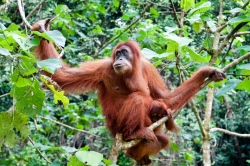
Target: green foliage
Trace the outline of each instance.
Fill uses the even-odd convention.
[[[78,66],[80,61],[87,61],[111,55],[112,48],[120,41],[135,40],[140,44],[144,56],[152,61],[159,70],[162,76],[167,79],[171,89],[180,84],[179,71],[176,65],[178,61],[186,79],[200,67],[208,64],[214,52],[213,48],[218,19],[219,1],[209,1],[205,0],[199,1],[189,0],[173,1],[179,20],[181,9],[185,12],[183,27],[179,28],[176,21],[169,1],[152,1],[153,5],[141,18],[140,15],[149,1],[122,1],[114,0],[109,2],[104,0],[74,1],[64,0],[59,2],[53,0],[44,2],[42,6],[27,20],[32,23],[42,18],[51,18],[58,15],[51,25],[52,30],[44,33],[34,32],[30,35],[21,24],[22,20],[17,10],[17,3],[13,2],[8,6],[8,10],[1,10],[0,37],[0,120],[0,146],[2,151],[0,165],[47,165],[46,161],[40,157],[35,148],[39,148],[54,165],[112,165],[107,159],[112,142],[105,126],[105,118],[101,113],[101,109],[98,103],[96,94],[64,96],[64,91],[60,91],[47,77],[40,76],[41,70],[53,73],[62,65],[60,60],[52,59],[37,62],[33,55],[34,47],[38,45],[41,37],[58,45],[64,47],[64,61],[74,66]],[[249,98],[249,82],[250,67],[248,59],[229,69],[227,73],[227,80],[213,85],[216,95],[214,99],[211,127],[216,126],[242,133],[249,133],[249,111],[250,107]],[[197,121],[192,113],[190,107],[185,107],[175,121],[182,128],[181,132],[171,137],[170,151],[163,150],[153,161],[155,165],[162,165],[167,163],[171,165],[202,165],[201,151],[202,143],[202,138]],[[223,6],[222,24],[226,26],[220,33],[220,43],[238,25],[242,23],[249,23],[238,31],[249,31],[249,24],[250,20],[249,5],[242,9],[245,1],[233,1],[225,0]],[[238,165],[238,156],[232,137],[215,133],[211,135],[219,142],[216,147],[212,147],[214,165]],[[250,51],[250,38],[246,35],[240,35],[230,39],[231,43],[223,50],[213,65],[217,67],[222,68]],[[200,116],[203,117],[206,100],[206,88],[198,93],[194,100]],[[249,163],[249,140],[238,138],[239,146],[242,153],[242,159],[244,163]],[[90,132],[83,134],[38,117],[38,115]],[[228,96],[235,118],[227,118],[227,110],[223,98]],[[121,152],[118,159],[118,165],[130,165],[134,163]],[[25,11],[26,15],[41,1],[36,0],[25,2]],[[101,48],[112,39],[115,39],[119,34],[120,36],[105,48]],[[29,141],[23,141],[29,136],[35,143],[34,147]],[[138,18],[138,22],[133,22]],[[36,118],[36,123],[32,120]]]
[[[2,147],[4,143],[5,145],[6,146],[10,148],[14,147],[14,146],[18,141],[20,139],[23,141],[29,136],[30,132],[30,130],[28,124],[28,116],[19,112],[20,111],[13,111],[15,112],[9,111],[11,112],[6,112],[0,113],[0,119],[1,117],[0,125],[1,129],[0,136],[0,148],[1,146]],[[0,149],[1,152],[1,148]]]
[[[54,74],[58,68],[62,67],[62,61],[59,59],[49,58],[51,59],[48,59],[37,62],[37,66],[43,70],[48,72]]]

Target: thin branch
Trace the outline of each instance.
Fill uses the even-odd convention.
[[[249,23],[247,22],[243,22],[239,24],[226,36],[226,37],[218,50],[218,54],[220,54],[224,48],[225,48],[228,43],[231,37],[232,38],[234,36],[237,31],[241,29],[241,28],[247,24]]]
[[[27,15],[26,19],[29,19],[33,13],[37,11],[37,10],[45,1],[46,0],[41,0],[37,6]],[[23,26],[24,22],[24,21],[19,25],[22,26]]]
[[[170,0],[170,2],[174,12],[174,16],[178,24],[178,27],[181,28],[182,28],[181,24],[178,18],[174,4],[172,0]]]
[[[0,95],[0,98],[10,95],[10,93],[5,93],[7,94]]]
[[[0,10],[5,10],[3,9],[7,10],[7,7],[15,0],[6,0],[6,3],[0,6]]]
[[[100,136],[96,135],[84,130],[78,129],[68,125],[62,123],[55,120],[51,119],[41,116],[38,115],[36,116],[42,119],[48,120],[60,125],[70,129],[78,131],[84,133],[91,135],[96,137],[101,138]]]
[[[229,23],[224,23],[222,26],[218,27],[216,31],[219,32],[221,32],[228,24]],[[241,9],[245,9],[248,5],[250,2],[250,0],[244,4]],[[240,13],[241,12],[236,12],[232,17],[232,18],[237,17]]]
[[[198,113],[198,111],[192,98],[190,102],[192,106],[192,110],[194,113],[198,122],[199,127],[201,131],[203,137],[205,137],[205,132],[203,126],[202,121]]]
[[[47,159],[41,152],[37,147],[36,149],[40,155],[47,163],[52,164],[52,162]],[[32,139],[28,136],[29,137],[27,137],[29,141],[30,141],[33,146],[35,145],[35,144]]]
[[[222,71],[225,72],[230,68],[235,66],[242,61],[246,59],[250,58],[250,52],[237,59],[232,62],[223,68]],[[203,88],[211,82],[212,82],[212,79],[210,78],[208,79],[202,84],[201,89]]]
[[[212,128],[211,127],[210,132],[217,132],[218,131],[222,133],[234,136],[241,137],[250,138],[250,134],[242,134],[234,132],[220,128]]]
[[[18,5],[19,11],[23,21],[24,22],[26,26],[28,26],[29,29],[33,28],[32,27],[29,23],[25,17],[25,13],[23,9],[22,1],[20,0],[18,0]]]
[[[233,35],[233,37],[244,35],[246,35],[250,34],[250,31],[247,31],[243,32],[238,32]],[[225,35],[220,37],[221,38],[223,38],[221,39],[228,37]]]
[[[100,52],[101,51],[110,44],[117,39],[124,33],[128,30],[142,18],[148,9],[152,6],[154,5],[152,4],[150,4],[146,6],[143,11],[138,18],[133,21],[128,27],[123,30],[123,32],[122,32],[118,35],[112,39],[107,42],[99,49],[98,50],[95,54],[94,57],[96,57]]]

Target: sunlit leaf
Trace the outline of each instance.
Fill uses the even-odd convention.
[[[69,101],[68,97],[64,96],[64,91],[57,91],[54,86],[49,83],[43,76],[41,76],[41,80],[49,87],[54,94],[54,103],[57,104],[58,104],[58,103],[60,100],[63,104],[65,109],[66,107],[67,109],[69,102]]]
[[[150,59],[151,59],[155,57],[160,57],[158,56],[160,55],[155,52],[147,48],[143,48],[141,51],[145,58]]]
[[[150,10],[150,12],[153,16],[155,18],[159,16],[159,14],[157,10],[151,7]]]
[[[208,62],[209,59],[203,57],[194,51],[190,48],[186,46],[184,46],[183,49],[184,50],[188,52],[190,57],[193,59],[191,60],[194,60],[196,62]]]
[[[8,56],[6,55],[11,55],[9,51],[8,50],[4,48],[0,48],[0,54],[3,55]]]
[[[237,89],[245,90],[250,92],[250,78],[248,78],[250,77],[246,78],[241,82],[238,84]]]
[[[195,1],[193,0],[181,0],[181,4],[180,2],[181,8],[184,8],[185,12],[186,12],[195,6]]]
[[[47,31],[42,33],[35,31],[33,31],[33,33],[44,38],[57,44],[60,46],[63,46],[64,47],[66,40],[66,39],[62,34],[61,32],[57,30],[52,30],[54,31]]]
[[[198,6],[193,9],[189,11],[188,16],[189,17],[194,14],[201,13],[202,13],[210,9],[211,7],[211,2],[207,1],[209,2],[203,2],[205,3],[198,4]]]
[[[191,153],[187,152],[186,152],[184,155],[185,160],[186,160],[191,163],[191,161],[192,163],[194,159],[192,154],[191,156]]]
[[[88,165],[95,166],[99,166],[99,164],[102,160],[103,159],[103,155],[100,153],[93,151],[78,151],[77,153],[76,151],[75,157],[76,155],[77,159],[84,163],[87,163]]]

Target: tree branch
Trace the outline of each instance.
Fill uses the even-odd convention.
[[[26,19],[30,19],[28,18],[31,17],[32,14],[37,11],[37,10],[45,1],[46,0],[41,0],[37,6],[30,12],[26,18]],[[23,26],[24,22],[24,19],[23,22],[19,25],[22,26]]]
[[[250,52],[237,59],[232,62],[223,68],[222,71],[225,72],[232,67],[236,66],[237,64],[246,59],[250,58]],[[212,82],[212,79],[210,78],[208,79],[202,84],[201,89],[203,88],[211,82]]]
[[[70,129],[78,131],[84,133],[91,135],[96,137],[101,138],[100,136],[96,135],[84,130],[78,129],[68,125],[62,123],[55,120],[51,119],[41,116],[38,115],[36,116],[42,119],[48,120],[60,125]]]
[[[23,9],[22,1],[20,0],[18,0],[18,5],[19,11],[23,21],[28,28],[31,29],[32,27],[29,23],[25,17],[25,13]]]
[[[53,163],[47,159],[41,152],[37,147],[36,149],[41,157],[48,163],[51,164]],[[27,138],[31,143],[34,147],[35,144],[32,139],[28,136]]]
[[[179,28],[182,28],[181,24],[178,18],[176,10],[174,4],[172,0],[170,0],[171,5],[174,12],[174,16],[177,22]]]
[[[217,132],[217,131],[222,133],[230,135],[239,137],[250,138],[250,134],[242,134],[234,132],[220,128],[212,128],[211,127],[210,132]]]
[[[249,23],[247,22],[243,22],[239,24],[226,36],[226,37],[223,41],[223,42],[218,50],[218,54],[220,54],[224,48],[225,48],[228,43],[231,37],[232,38],[235,34],[238,30],[239,30],[244,26]]]

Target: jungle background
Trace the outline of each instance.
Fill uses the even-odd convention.
[[[61,64],[57,61],[50,61],[44,62],[36,60],[33,55],[34,47],[39,44],[41,36],[58,45],[58,52],[63,54],[63,60],[73,66],[78,66],[80,62],[109,57],[114,46],[120,41],[133,40],[140,44],[144,56],[150,60],[158,70],[171,90],[191,76],[193,72],[202,66],[209,65],[225,70],[228,78],[218,83],[211,83],[204,87],[179,113],[175,120],[181,131],[177,133],[167,133],[171,138],[171,144],[169,148],[152,157],[153,165],[184,166],[188,165],[243,166],[250,165],[250,78],[250,62],[249,58],[250,50],[250,6],[247,0],[204,0],[198,1],[190,0],[61,0],[41,0],[19,1],[3,0],[0,5],[0,165],[55,165],[112,165],[109,155],[114,138],[111,138],[109,133],[105,126],[105,118],[98,102],[96,92],[79,95],[71,94],[64,95],[63,91],[58,91],[52,86],[49,79],[41,75],[41,70],[55,71]],[[24,11],[25,17],[31,25],[38,20],[46,18],[55,18],[51,24],[51,31],[47,34],[35,32],[31,33],[29,26],[23,22],[20,12],[20,8]],[[136,163],[120,152],[116,165],[129,166]]]

